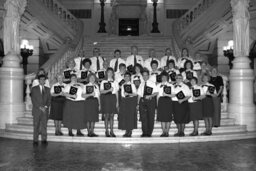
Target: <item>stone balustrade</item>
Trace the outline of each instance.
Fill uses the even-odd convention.
[[[200,0],[197,4],[188,11],[180,18],[176,24],[178,27],[179,32],[180,32],[186,28],[188,28],[186,27],[200,16],[202,15],[202,13],[206,11],[216,0]]]
[[[56,0],[41,0],[44,5],[57,16],[58,16],[59,19],[66,23],[73,29],[76,31],[79,29],[77,23],[80,22],[73,14],[60,3]]]

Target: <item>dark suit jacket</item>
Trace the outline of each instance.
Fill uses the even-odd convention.
[[[49,109],[51,103],[51,101],[50,88],[46,87],[44,87],[45,92],[43,98],[41,92],[39,85],[34,87],[33,87],[31,91],[31,98],[33,107],[32,108],[32,115],[35,116],[33,115],[38,115],[42,113],[42,111],[38,108],[46,106],[48,107],[47,109]],[[50,110],[47,110],[47,115],[48,113],[48,111]]]

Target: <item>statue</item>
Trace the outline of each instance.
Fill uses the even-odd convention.
[[[5,10],[4,25],[4,51],[6,55],[9,52],[14,52],[15,54],[19,54],[20,50],[19,29],[20,19],[25,9],[27,2],[26,0],[6,0],[5,4],[4,5]]]
[[[239,57],[244,57],[249,55],[249,20],[250,16],[248,8],[249,8],[249,0],[232,0],[231,3],[233,11],[233,20],[234,40],[234,56]]]

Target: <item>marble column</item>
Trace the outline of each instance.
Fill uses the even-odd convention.
[[[253,87],[254,75],[253,71],[250,67],[250,61],[248,57],[249,53],[249,21],[250,15],[248,10],[249,6],[249,0],[231,0],[231,3],[233,15],[233,26],[234,34],[233,32],[234,46],[234,54],[235,58],[233,62],[233,68],[230,72],[230,103],[228,107],[228,111],[231,117],[236,118],[236,124],[247,125],[247,131],[256,131],[256,119],[255,106],[253,102],[253,96],[254,92]]]
[[[19,28],[21,15],[22,15],[25,9],[27,2],[26,0],[6,0],[4,6],[5,10],[4,23],[4,46],[5,56],[3,59],[3,65],[0,69],[0,129],[5,128],[6,123],[16,123],[16,118],[24,115],[24,91],[23,87],[24,83],[24,73],[22,68],[20,64],[21,62],[20,51]]]

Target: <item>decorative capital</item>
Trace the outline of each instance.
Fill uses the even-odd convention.
[[[4,5],[5,10],[10,13],[19,13],[17,14],[22,15],[24,12],[27,5],[27,0],[6,0],[5,4]]]
[[[233,15],[234,18],[249,18],[250,14],[249,13],[249,4],[250,0],[231,0],[231,3]]]

